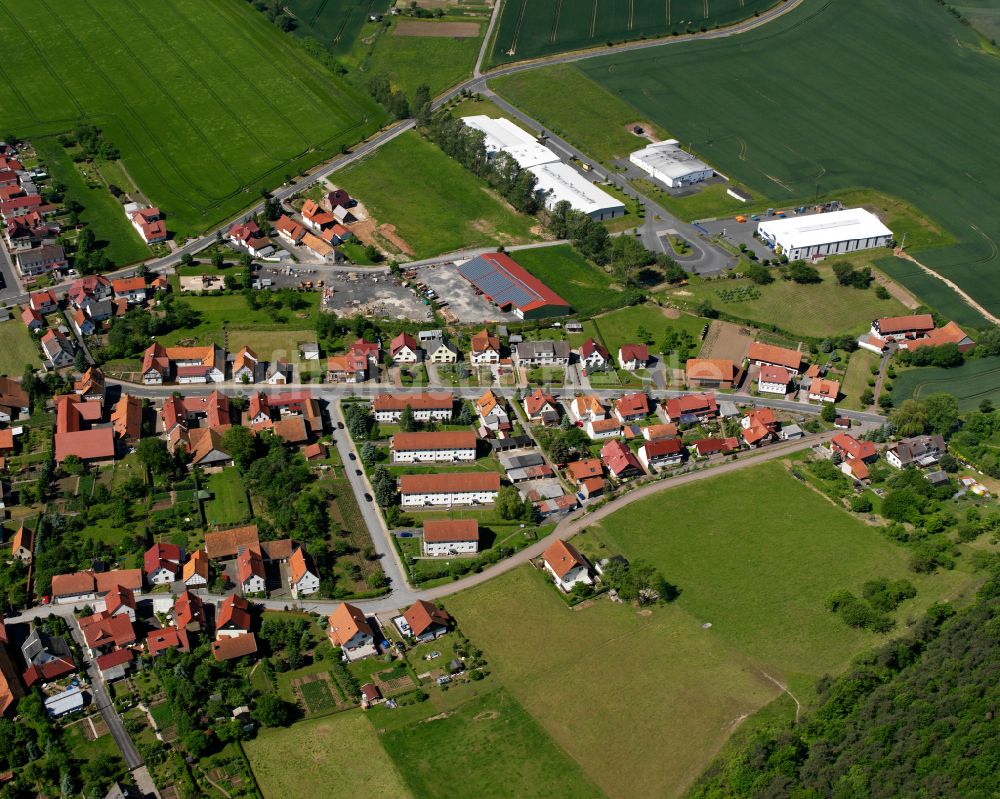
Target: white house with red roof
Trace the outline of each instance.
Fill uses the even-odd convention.
[[[524,398],[523,405],[526,414],[529,421],[538,422],[545,424],[555,424],[559,421],[558,404],[553,395],[537,387],[531,394]]]
[[[157,543],[150,547],[144,554],[144,572],[148,583],[152,585],[161,585],[173,583],[178,576],[183,558],[180,548],[172,543]]]
[[[871,441],[862,441],[847,433],[837,433],[830,441],[831,450],[847,460],[858,459],[868,463],[875,461],[878,457],[877,447]]]
[[[642,344],[627,343],[620,346],[618,354],[618,361],[621,368],[627,371],[635,371],[639,369],[645,368],[649,361],[649,350],[647,346]]]
[[[745,443],[751,447],[758,447],[777,439],[778,422],[771,408],[758,408],[748,413],[740,420],[741,434]]]
[[[255,221],[251,219],[242,223],[234,223],[228,233],[229,240],[233,245],[245,248],[252,257],[262,258],[274,252],[274,248],[270,241],[263,233]]]
[[[649,414],[650,410],[648,397],[645,392],[634,392],[636,393],[626,394],[614,402],[614,416],[623,423],[643,419]]]
[[[578,352],[581,365],[587,373],[598,371],[602,371],[613,365],[608,351],[603,345],[597,342],[592,338],[588,338],[580,347]]]
[[[59,308],[59,302],[56,296],[51,290],[46,289],[40,291],[29,293],[29,307],[36,311],[40,314],[45,315],[56,312]]]
[[[125,211],[133,227],[143,240],[148,244],[163,242],[167,240],[167,231],[164,220],[166,216],[156,207],[139,208],[135,203],[130,203],[125,206]]]
[[[758,378],[758,390],[762,393],[773,394],[783,396],[789,393],[791,382],[791,376],[789,372],[785,367],[765,364],[760,367]]]
[[[570,592],[575,584],[593,585],[593,581],[589,574],[590,568],[586,559],[568,542],[561,540],[557,540],[543,552],[542,558],[545,570],[552,576],[554,582],[563,592]]]
[[[289,584],[293,597],[297,598],[318,592],[320,587],[320,577],[302,547],[297,547],[289,560]]]
[[[605,443],[602,447],[600,455],[602,463],[609,473],[618,479],[641,475],[643,472],[643,468],[639,460],[627,445],[616,439]]]
[[[603,419],[588,419],[584,425],[584,429],[588,436],[592,440],[599,440],[613,438],[621,435],[622,429],[621,423],[616,418],[607,418]]]
[[[645,469],[651,472],[659,468],[678,465],[683,461],[685,452],[683,443],[678,437],[646,442],[639,449],[637,455],[639,461]]]
[[[114,294],[115,300],[124,300],[130,305],[140,304],[145,303],[147,296],[147,286],[144,278],[140,276],[135,276],[128,278],[120,278],[112,281],[112,287]]]
[[[41,345],[46,357],[53,367],[60,368],[71,365],[74,361],[75,349],[72,344],[63,333],[55,329],[49,329],[41,338]]]
[[[423,392],[408,394],[397,394],[385,393],[377,395],[372,402],[372,409],[377,422],[390,423],[398,422],[405,408],[409,406],[415,419],[419,421],[450,421],[453,415],[454,395],[450,392]]]
[[[402,332],[391,340],[389,351],[394,364],[414,364],[418,362],[420,354],[420,350],[414,337],[408,333]]]

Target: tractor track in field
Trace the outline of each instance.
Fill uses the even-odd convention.
[[[908,261],[914,264],[927,274],[939,280],[954,291],[968,306],[975,310],[987,320],[996,325],[1000,325],[1000,318],[992,314],[953,281],[945,277],[938,272],[928,267],[900,248],[895,248],[894,255],[898,258]],[[996,256],[997,252],[995,244],[988,237],[984,236],[994,248],[991,258]],[[972,224],[973,228],[980,232],[976,227]]]

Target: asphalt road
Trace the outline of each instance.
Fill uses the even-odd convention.
[[[607,47],[552,56],[500,67],[483,74],[481,68],[492,29],[496,22],[500,7],[495,7],[473,76],[439,96],[433,103],[437,109],[464,91],[487,92],[486,80],[556,64],[572,63],[613,54],[675,45],[692,41],[723,39],[755,29],[791,11],[801,4],[802,0],[786,0],[762,14],[726,28],[673,37],[625,43]],[[414,120],[408,119],[394,123],[369,139],[359,144],[350,153],[338,156],[292,184],[282,185],[271,193],[280,202],[375,151],[381,146],[414,127]],[[231,220],[199,238],[188,241],[168,256],[145,262],[150,271],[161,272],[176,266],[185,253],[192,255],[214,244],[217,231],[225,233],[232,224]],[[675,219],[645,197],[647,209],[647,224],[642,237],[651,244],[656,243],[647,237],[651,210],[665,221]],[[111,279],[135,274],[137,263],[106,274]],[[27,301],[27,293],[0,295],[0,299],[19,304]],[[241,219],[263,211],[263,201],[237,215],[234,219]],[[70,281],[53,287],[57,294],[66,294]],[[685,224],[678,220],[670,223],[680,231]],[[4,268],[4,259],[0,258],[0,273]],[[584,160],[593,161],[582,154]]]

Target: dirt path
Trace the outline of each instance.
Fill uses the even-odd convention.
[[[992,314],[976,301],[956,284],[935,271],[919,262],[913,256],[898,248],[893,252],[896,257],[912,262],[929,275],[941,281],[961,297],[964,302],[979,313],[986,319],[994,324],[1000,325],[1000,318]]]
[[[771,682],[792,699],[796,706],[796,710],[795,721],[798,722],[801,714],[801,705],[799,701],[790,691],[788,687],[764,671],[759,672]]]

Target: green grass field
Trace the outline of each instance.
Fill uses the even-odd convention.
[[[879,363],[880,358],[874,353],[863,349],[859,349],[851,354],[845,376],[841,386],[841,394],[847,398],[839,403],[842,407],[860,410],[864,409],[860,401],[860,397],[868,387],[868,380],[872,377],[871,368]]]
[[[512,695],[501,690],[462,704],[445,718],[420,722],[389,731],[382,738],[383,745],[398,767],[413,795],[419,797],[449,796],[455,798],[549,796],[590,798],[600,793],[575,762],[554,744],[550,737]]]
[[[512,103],[543,123],[547,130],[578,146],[585,154],[607,163],[619,158],[627,158],[630,152],[643,148],[649,141],[630,132],[628,125],[644,121],[635,108],[585,76],[577,68],[567,65],[559,65],[539,70],[531,70],[490,81],[491,87]],[[580,124],[579,108],[587,108],[587,124]],[[655,134],[660,135],[665,131],[654,127]],[[471,110],[470,113],[487,113]]]
[[[369,47],[361,43],[346,61],[353,62],[363,77],[385,73],[394,86],[403,90],[411,101],[419,84],[427,84],[433,96],[471,76],[480,47],[481,37],[423,36],[401,36],[394,33],[400,18],[396,17],[390,27],[376,37]],[[430,24],[446,24],[457,20],[449,16],[439,21],[419,20]],[[476,17],[470,17],[462,22],[480,22]]]
[[[667,318],[662,308],[651,304],[625,307],[583,322],[583,333],[568,336],[572,345],[576,346],[590,336],[602,341],[616,359],[618,349],[622,343],[640,343],[637,334],[640,328],[644,328],[652,337],[651,352],[659,351],[668,328],[680,331],[688,331],[698,342],[702,327],[706,324],[706,320],[684,314],[676,319]]]
[[[209,524],[225,526],[235,525],[248,520],[251,515],[246,490],[243,485],[239,472],[234,467],[210,474],[204,488],[213,495],[211,500],[205,501],[205,517]]]
[[[900,372],[892,382],[891,396],[897,405],[911,397],[919,399],[933,393],[943,391],[955,396],[962,411],[974,410],[984,398],[1000,405],[1000,361],[994,358],[983,358],[969,361],[957,368],[945,369],[932,367],[908,369]]]
[[[872,318],[906,314],[906,308],[896,299],[879,300],[872,289],[863,290],[837,285],[829,261],[816,265],[824,281],[817,284],[799,284],[776,277],[773,283],[757,287],[747,279],[712,281],[692,281],[684,287],[666,289],[662,296],[680,305],[693,304],[707,299],[714,308],[741,319],[768,324],[774,323],[793,334],[816,337],[846,333],[860,333],[869,328]],[[759,294],[759,298],[736,301],[730,291],[754,287]],[[865,258],[850,259],[858,265],[866,263]]]
[[[589,0],[505,0],[495,37],[492,55],[493,63],[504,63],[583,48],[603,46],[608,43],[705,30],[744,19],[772,5],[769,0],[675,0],[665,4],[656,0],[606,0],[600,3]]]
[[[103,184],[97,184],[93,189],[73,162],[69,152],[53,139],[41,139],[34,143],[40,160],[54,179],[67,184],[66,197],[80,203],[84,209],[80,214],[80,220],[92,230],[99,246],[106,243],[105,253],[115,264],[124,264],[142,260],[150,256],[150,249],[139,237],[125,216],[118,201],[114,198]],[[102,164],[102,168],[120,162]]]
[[[525,566],[448,599],[448,610],[460,621],[463,631],[483,649],[496,676],[609,797],[676,797],[700,771],[706,756],[723,743],[736,720],[770,701],[778,693],[745,658],[731,652],[718,636],[701,629],[697,620],[675,605],[640,614],[631,608],[602,601],[584,610],[570,611],[543,575]],[[497,624],[497,608],[503,608],[504,624]]]
[[[290,727],[262,730],[255,739],[242,743],[265,799],[311,799],[319,795],[345,799],[356,799],[361,789],[369,796],[405,798],[411,796],[392,761],[381,747],[377,734],[361,711],[351,711],[320,719],[300,722]]]
[[[324,0],[288,0],[286,6],[294,15],[297,24],[294,34],[314,38],[337,55],[342,55],[348,52],[360,34],[367,29],[375,30],[377,24],[367,22],[369,14],[384,14],[391,4],[386,0]]]
[[[293,175],[372,133],[385,117],[369,98],[311,58],[248,4],[215,0],[169,0],[158,4],[153,15],[124,0],[83,1],[71,4],[42,2],[27,7],[5,0],[0,5],[0,16],[10,28],[9,55],[3,66],[0,104],[5,110],[6,129],[32,140],[69,130],[83,121],[94,122],[120,150],[126,167],[144,193],[167,214],[167,227],[181,239],[229,216],[260,198],[260,187],[273,188],[286,173]]]
[[[571,305],[574,313],[588,316],[614,306],[621,301],[622,291],[612,287],[613,277],[603,269],[593,264],[581,255],[569,244],[520,251],[512,254],[516,262],[542,281]]]
[[[1000,117],[1000,96],[993,89],[1000,81],[1000,61],[983,50],[977,33],[962,25],[932,0],[901,5],[885,0],[862,4],[810,1],[773,23],[738,38],[626,53],[581,63],[583,73],[636,108],[638,118],[649,117],[728,175],[778,203],[865,185],[910,201],[960,241],[958,245],[921,250],[916,257],[954,281],[993,312],[1000,312],[1000,283],[993,279],[999,261],[1000,221],[994,188],[1000,174],[1000,157],[990,145],[991,132]],[[951,293],[944,285],[912,281],[902,280],[930,304],[953,316]],[[951,142],[947,159],[940,156],[941,141]],[[864,104],[852,101],[856,93],[864,93]],[[789,125],[789,110],[795,108],[795,125]],[[817,103],[816,97],[837,98]]]
[[[251,347],[261,359],[271,360],[275,357],[285,357],[292,361],[298,358],[298,342],[315,340],[315,323],[319,310],[320,294],[310,292],[296,295],[307,303],[307,307],[300,310],[290,310],[284,307],[274,311],[262,309],[250,310],[242,293],[212,296],[186,295],[182,299],[201,315],[199,323],[195,326],[173,331],[161,337],[161,343],[167,346],[190,340],[199,345],[214,343],[221,345],[225,343],[225,329],[229,332],[229,348],[235,352],[245,345]]]
[[[8,321],[0,323],[0,374],[20,378],[27,364],[36,367],[40,366],[39,346],[32,335],[18,317]],[[18,316],[18,310],[15,306],[13,315]]]
[[[364,203],[379,224],[394,224],[398,234],[409,244],[418,259],[473,246],[521,243],[538,239],[531,231],[534,220],[519,214],[493,194],[470,172],[414,132],[408,132],[398,137],[372,155],[338,173],[337,182]]]

